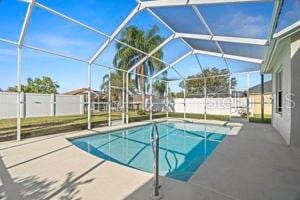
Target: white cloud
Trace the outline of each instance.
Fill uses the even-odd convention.
[[[241,12],[237,12],[223,17],[220,23],[217,27],[219,30],[219,32],[225,32],[223,33],[229,32],[234,33],[237,35],[251,37],[260,37],[264,35],[268,30],[268,24],[265,18],[261,15],[252,16]]]
[[[291,25],[292,22],[295,22],[295,20],[299,20],[300,18],[300,0],[295,0],[292,5],[285,5],[282,7],[284,8],[281,14],[282,15],[279,20],[279,24],[284,27],[280,27],[282,28]],[[291,2],[290,1],[286,1],[285,4],[291,4]],[[288,9],[289,7],[290,6],[290,9]]]
[[[67,36],[60,36],[48,34],[37,34],[32,37],[35,41],[34,43],[40,47],[55,50],[66,53],[71,54],[70,52],[78,51],[79,52],[86,48],[90,47],[95,44],[93,44],[90,42],[88,42],[76,39],[73,39]]]

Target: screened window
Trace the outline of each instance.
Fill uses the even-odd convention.
[[[282,112],[283,95],[282,92],[282,69],[281,69],[276,72],[276,112],[281,114]]]

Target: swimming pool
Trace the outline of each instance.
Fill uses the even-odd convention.
[[[160,139],[159,156],[160,159],[159,174],[168,177],[183,181],[187,181],[222,141],[227,133],[230,131],[230,128],[226,127],[201,124],[185,122],[166,121],[157,124]],[[121,130],[111,132],[104,134],[103,133],[74,139],[71,140],[72,144],[87,152],[101,158],[147,172],[152,173],[153,165],[153,153],[151,143],[151,137],[152,125],[147,125]]]

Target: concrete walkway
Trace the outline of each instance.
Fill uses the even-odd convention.
[[[146,173],[97,158],[71,145],[65,138],[92,133],[88,131],[82,131],[70,133],[29,139],[19,143],[11,142],[0,144],[0,199],[8,200],[31,199],[61,199],[66,200],[121,199],[151,199],[152,191],[152,174]],[[214,152],[186,183],[167,178],[161,176],[163,199],[177,200],[200,199],[206,200],[225,199],[262,199],[295,200],[300,199],[300,157],[286,145],[281,137],[270,125],[245,123],[238,135],[227,136]],[[103,132],[110,128],[102,128]]]

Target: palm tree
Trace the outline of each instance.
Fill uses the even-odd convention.
[[[153,26],[150,30],[146,31],[146,32],[134,26],[128,26],[125,30],[121,35],[120,40],[121,41],[134,47],[145,52],[150,52],[156,47],[165,40],[159,35],[158,36],[159,29],[157,26]],[[142,97],[142,107],[145,108],[145,96],[147,88],[146,86],[149,82],[149,80],[142,76],[137,75],[140,74],[150,76],[152,76],[154,72],[162,69],[166,66],[163,63],[157,60],[150,57],[144,62],[135,69],[135,76],[134,78],[136,90],[141,93]],[[116,46],[117,52],[114,57],[113,63],[115,67],[122,69],[128,70],[129,69],[138,62],[146,55],[120,43],[117,43]],[[162,60],[163,56],[163,51],[159,49],[153,56]]]
[[[164,97],[165,92],[167,88],[167,83],[165,81],[161,81],[157,80],[158,81],[155,81],[153,85],[153,89],[157,95],[161,98]]]
[[[121,71],[117,71],[115,72],[111,72],[111,78],[110,76],[111,86],[113,86],[121,88],[123,87],[123,72]],[[108,93],[109,85],[109,74],[107,74],[103,76],[102,85],[101,83],[100,90],[101,90],[106,93]],[[113,100],[116,100],[121,101],[121,99],[122,91],[118,89],[111,89],[111,96]],[[132,90],[135,88],[131,80],[129,83],[129,89]]]

